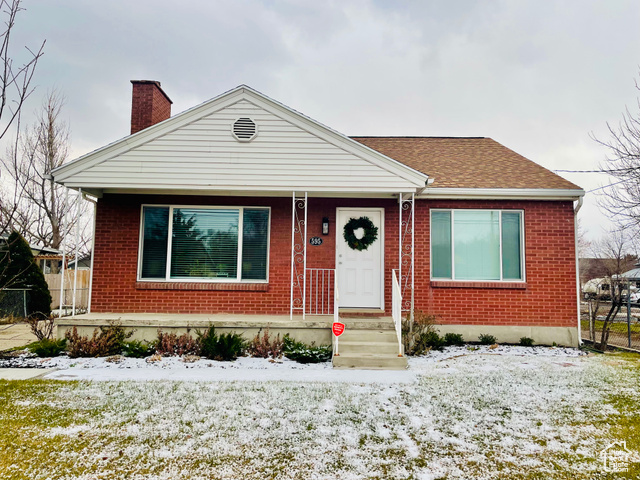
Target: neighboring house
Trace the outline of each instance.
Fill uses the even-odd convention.
[[[34,260],[40,267],[42,271],[46,274],[59,272],[62,264],[62,252],[56,249],[29,244],[31,251],[34,256]],[[4,248],[3,245],[5,246],[9,235],[5,233],[0,235],[0,252]]]
[[[78,259],[79,270],[87,270],[91,268],[91,255],[90,253],[83,256]],[[75,259],[68,261],[67,266],[68,269],[73,270],[75,269]]]
[[[584,190],[489,138],[409,137],[347,137],[243,85],[171,118],[171,102],[156,81],[133,81],[132,134],[53,171],[55,182],[97,197],[92,289],[89,314],[60,322],[60,329],[75,325],[88,329],[113,317],[140,330],[192,325],[207,321],[226,328],[266,327],[328,342],[334,310],[334,287],[341,313],[392,325],[391,313],[416,309],[436,315],[443,332],[458,332],[474,342],[480,333],[493,333],[500,341],[515,342],[527,335],[542,343],[578,345],[575,211]],[[357,330],[359,321],[346,319],[347,331]]]
[[[637,263],[638,259],[636,256],[627,254],[618,259],[614,258],[601,258],[587,257],[579,259],[580,279],[583,285],[590,280],[614,275],[618,272],[629,270]]]
[[[34,254],[34,259],[40,267],[44,274],[51,274],[60,273],[62,265],[63,256],[61,251],[45,247],[35,247],[31,246],[32,253]]]

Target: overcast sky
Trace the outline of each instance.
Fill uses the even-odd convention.
[[[129,134],[131,79],[157,79],[174,102],[174,115],[243,83],[345,134],[350,135],[487,136],[550,169],[594,169],[606,154],[588,135],[607,139],[606,122],[618,123],[625,106],[635,107],[640,59],[640,3],[636,0],[506,0],[340,1],[146,1],[23,0],[26,10],[19,15],[13,40],[17,46],[35,46],[46,38],[45,54],[36,71],[37,88],[26,110],[34,111],[49,88],[58,88],[67,98],[64,116],[71,125],[73,158]],[[588,193],[580,217],[592,238],[599,236],[607,221],[597,208],[595,193]],[[588,191],[608,183],[608,179],[598,174],[562,174]]]

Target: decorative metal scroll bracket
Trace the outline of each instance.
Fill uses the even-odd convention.
[[[402,296],[402,311],[413,314],[414,304],[414,291],[415,237],[415,193],[406,194],[400,193],[399,196],[399,265],[398,270],[399,276],[398,280]]]
[[[307,192],[302,196],[296,196],[295,190],[292,195],[292,230],[291,253],[291,282],[290,305],[290,319],[292,319],[294,311],[300,310],[304,319],[305,318],[306,288],[306,260],[307,238],[307,205],[308,201]]]

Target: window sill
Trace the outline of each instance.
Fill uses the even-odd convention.
[[[436,288],[466,288],[489,289],[527,289],[527,283],[525,282],[491,281],[464,281],[442,280],[432,280],[430,283],[431,287]]]
[[[152,282],[138,281],[136,284],[136,289],[145,290],[190,290],[213,291],[254,291],[265,292],[269,290],[269,283],[225,283],[203,282]]]

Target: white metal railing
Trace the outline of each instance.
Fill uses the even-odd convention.
[[[337,275],[334,275],[334,293],[333,291],[334,299],[334,313],[333,311],[334,319],[334,323],[339,321],[339,295],[338,282]]]
[[[305,313],[308,315],[331,315],[337,313],[336,288],[336,278],[335,269],[306,268],[306,272]]]
[[[392,272],[392,316],[396,332],[398,344],[398,356],[402,356],[403,352],[402,351],[402,295],[395,268]]]
[[[334,281],[334,293],[333,291],[334,299],[334,304],[333,321],[334,323],[339,322],[339,293],[337,276],[336,274]],[[333,342],[333,351],[334,355],[339,356],[338,343],[339,336],[331,335]]]

